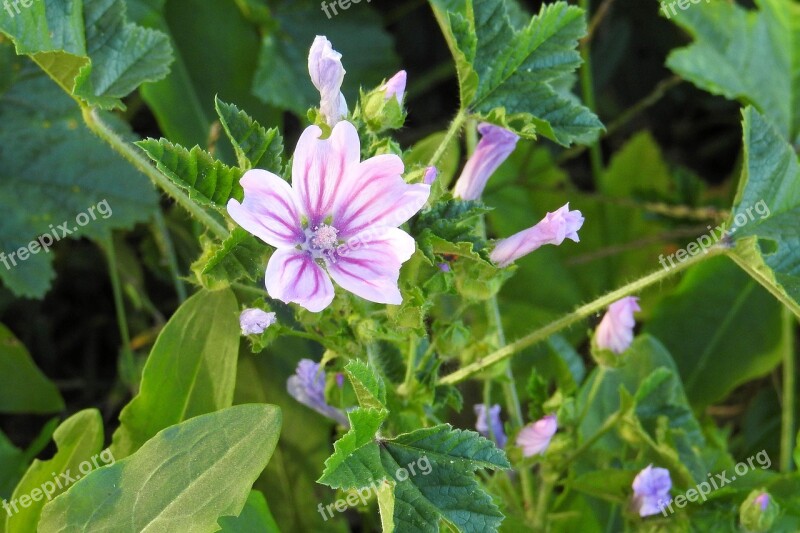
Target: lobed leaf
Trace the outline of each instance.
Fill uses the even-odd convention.
[[[265,129],[252,118],[232,104],[227,104],[216,98],[215,105],[221,123],[234,147],[237,157],[239,166],[243,171],[252,168],[261,168],[280,175],[283,169],[282,155],[283,151],[283,140],[277,128]]]

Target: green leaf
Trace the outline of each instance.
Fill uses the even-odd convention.
[[[431,196],[428,202],[432,205],[445,193],[460,167],[461,157],[461,150],[458,138],[454,135],[448,144],[437,165],[438,175],[431,189]],[[446,132],[442,131],[430,135],[419,141],[404,154],[403,159],[408,170],[416,166],[425,169],[446,136]]]
[[[188,299],[175,313],[159,335],[144,367],[139,393],[122,411],[119,418],[122,425],[114,432],[112,448],[115,457],[122,458],[131,454],[162,429],[196,416],[226,408],[232,405],[239,345],[238,305],[232,292],[228,289],[216,292],[202,291]]]
[[[694,39],[694,43],[671,53],[667,61],[668,67],[703,90],[748,104],[755,105],[778,129],[785,139],[800,141],[800,5],[790,0],[757,0],[758,11],[747,10],[734,2],[706,2],[678,12],[673,21],[689,32]]]
[[[233,407],[197,417],[161,431],[134,454],[107,467],[94,471],[79,481],[67,492],[45,506],[39,530],[55,533],[70,531],[114,531],[120,533],[137,533],[141,531],[190,531],[194,533],[209,533],[220,530],[216,520],[223,516],[238,516],[243,509],[253,484],[268,463],[278,441],[282,417],[278,406],[252,404]]]
[[[222,527],[219,533],[280,533],[280,530],[270,510],[264,495],[259,491],[253,490],[248,497],[247,501],[243,510],[239,516],[235,518],[231,517],[223,517],[218,521]]]
[[[386,405],[386,390],[384,382],[382,378],[375,374],[374,370],[361,360],[354,359],[345,366],[345,371],[352,385],[358,399],[359,405],[364,408],[385,409]]]
[[[134,224],[151,216],[157,204],[157,198],[148,180],[83,126],[81,114],[72,101],[25,58],[15,58],[13,65],[13,84],[7,92],[0,94],[0,120],[4,127],[0,129],[0,209],[4,214],[0,232],[0,250],[7,265],[0,266],[0,279],[15,295],[40,298],[46,293],[55,274],[52,267],[53,253],[46,253],[40,247],[24,261],[19,260],[19,250],[37,240],[44,244],[51,244],[63,238],[105,238],[112,229],[131,228]],[[85,226],[79,227],[75,218],[91,215]],[[97,207],[104,199],[107,209],[101,210]],[[63,229],[71,232],[65,237]]]
[[[251,168],[261,168],[280,175],[283,169],[282,155],[283,151],[283,140],[277,128],[265,129],[247,114],[231,104],[224,103],[217,98],[215,102],[216,109],[222,125],[234,147],[237,157],[239,167],[243,170],[247,170]]]
[[[72,479],[76,480],[92,470],[104,465],[105,453],[101,454],[104,437],[103,425],[100,412],[95,409],[88,409],[79,412],[64,421],[54,432],[53,437],[58,450],[52,458],[45,461],[35,460],[16,487],[11,502],[19,504],[22,498],[31,500],[27,506],[19,505],[19,511],[5,518],[6,530],[21,533],[36,533],[42,509],[46,503],[66,490]],[[109,453],[108,462],[113,462],[113,457]]]
[[[269,248],[262,242],[240,227],[236,227],[226,239],[221,243],[209,241],[203,255],[194,262],[192,268],[201,285],[209,289],[217,289],[229,286],[233,282],[243,279],[254,281],[263,276],[269,254]]]
[[[534,16],[527,25],[518,29],[513,26],[509,17],[505,0],[488,0],[459,2],[451,0],[432,0],[440,23],[447,20],[443,29],[450,38],[451,50],[455,55],[461,90],[462,106],[486,120],[512,130],[523,136],[533,138],[536,132],[565,146],[578,142],[590,142],[604,126],[590,110],[556,89],[562,78],[580,67],[581,59],[577,49],[578,40],[586,34],[586,24],[583,10],[562,2],[544,5],[538,15]]]
[[[58,0],[43,0],[35,2],[12,17],[3,16],[0,20],[0,31],[10,37],[14,43],[18,54],[28,55],[67,92],[89,105],[107,109],[126,107],[120,101],[144,82],[158,80],[167,75],[172,58],[172,51],[166,35],[127,22],[125,14],[126,3],[122,0],[79,0],[66,4]]]
[[[50,444],[52,435],[59,424],[58,418],[53,418],[44,425],[36,438],[25,450],[19,450],[0,430],[0,498],[9,498],[17,484],[25,473],[31,462],[38,455]],[[4,531],[5,520],[0,520],[0,532]]]
[[[0,412],[18,414],[22,413],[41,414],[57,412],[65,408],[64,402],[56,386],[38,369],[24,346],[5,325],[0,324],[0,392]]]
[[[743,173],[731,217],[731,237],[735,239],[736,247],[732,256],[735,261],[796,314],[800,317],[800,226],[797,222],[800,218],[800,166],[797,154],[765,117],[749,106],[744,111],[744,135],[745,157]]]
[[[738,386],[754,378],[769,373],[781,360],[780,306],[770,294],[726,258],[715,257],[690,269],[674,292],[661,301],[654,310],[644,330],[659,339],[672,354],[681,373],[688,397],[696,409],[722,400]]]
[[[496,448],[493,443],[474,432],[454,429],[448,424],[418,430],[390,439],[374,438],[386,415],[386,411],[358,408],[349,412],[351,430],[335,444],[335,452],[326,462],[326,467],[319,482],[334,488],[357,489],[378,487],[379,499],[383,524],[393,525],[395,532],[438,532],[441,519],[463,531],[473,532],[496,532],[503,517],[487,493],[481,490],[471,473],[480,468],[503,469],[510,467],[504,452]],[[393,498],[386,493],[392,490]]]
[[[177,185],[186,191],[193,200],[202,205],[209,206],[222,211],[230,198],[235,198],[241,201],[243,197],[243,191],[239,183],[242,173],[241,169],[229,167],[198,146],[188,150],[165,139],[147,139],[136,143],[156,164],[159,169]]]

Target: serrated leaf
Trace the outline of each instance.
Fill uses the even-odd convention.
[[[0,209],[4,214],[0,223],[0,248],[9,264],[0,266],[0,279],[17,296],[40,298],[46,293],[55,274],[52,267],[53,253],[45,253],[40,249],[24,261],[10,261],[9,256],[42,236],[56,234],[52,241],[63,238],[105,238],[112,229],[130,228],[137,222],[146,220],[155,211],[157,197],[147,179],[84,127],[81,114],[72,101],[29,61],[23,58],[14,58],[12,87],[0,96],[0,177]],[[75,217],[93,208],[94,218],[79,228]],[[110,214],[99,215],[96,205],[107,200]],[[71,233],[65,236],[63,229]]]
[[[190,298],[177,310],[158,337],[144,367],[139,392],[120,413],[120,425],[113,435],[112,453],[119,459],[131,454],[162,429],[193,417],[228,407],[232,404],[235,382],[239,343],[238,304],[232,292],[227,290],[212,292],[203,290]]]
[[[45,493],[43,498],[33,499],[28,506],[19,505],[19,511],[5,517],[6,530],[21,533],[36,533],[38,524],[43,507],[48,501],[64,492],[69,486],[62,486],[62,482],[71,479],[79,479],[82,475],[81,465],[85,462],[93,469],[97,467],[91,461],[93,457],[99,467],[104,465],[98,456],[102,448],[104,437],[103,424],[100,412],[95,409],[88,409],[79,412],[64,421],[52,435],[58,450],[52,458],[45,461],[35,460],[18,484],[12,496],[12,501],[17,501],[24,495],[32,496],[36,490]],[[58,483],[54,482],[58,476]]]
[[[89,105],[107,109],[126,107],[120,101],[144,82],[158,80],[167,75],[172,58],[172,51],[167,36],[160,32],[143,28],[126,21],[126,3],[122,0],[79,0],[68,2],[57,0],[40,0],[11,17],[0,17],[0,32],[8,35],[15,44],[18,53],[28,55],[66,91]]]
[[[585,13],[580,9],[562,2],[544,5],[538,15],[534,16],[527,25],[518,29],[511,24],[505,0],[456,1],[452,0],[432,0],[440,22],[447,20],[444,30],[450,37],[450,44],[455,56],[461,89],[462,107],[493,123],[503,126],[525,137],[533,138],[537,132],[563,145],[591,141],[604,126],[592,112],[561,93],[560,80],[580,66],[581,60],[577,48],[578,40],[586,34]]]
[[[237,406],[197,417],[161,431],[133,455],[107,467],[95,470],[72,486],[70,490],[45,506],[39,530],[54,533],[73,531],[112,531],[120,533],[137,533],[143,531],[191,531],[195,533],[210,533],[219,530],[218,519],[223,516],[237,516],[242,511],[253,484],[267,464],[277,443],[281,424],[281,412],[277,406],[254,404]]]
[[[269,254],[269,248],[243,229],[236,227],[226,239],[221,243],[212,242],[201,257],[192,265],[192,269],[202,286],[213,290],[225,287],[243,278],[252,281],[259,279],[264,274]]]
[[[247,114],[231,104],[224,103],[217,98],[215,102],[216,109],[222,125],[234,147],[237,157],[239,167],[243,170],[248,170],[252,168],[261,168],[280,175],[283,169],[282,155],[283,151],[283,140],[277,128],[265,129]]]
[[[381,377],[375,374],[374,370],[361,360],[354,359],[345,366],[345,371],[352,385],[357,397],[360,406],[366,408],[381,409],[385,409],[386,405],[386,390],[384,382]]]
[[[496,448],[494,444],[475,432],[456,429],[447,424],[421,429],[390,439],[376,438],[376,434],[387,412],[374,409],[358,408],[350,412],[351,430],[335,444],[335,452],[326,462],[326,468],[319,482],[334,488],[356,489],[368,486],[378,487],[382,523],[391,527],[394,532],[439,532],[439,520],[444,520],[464,532],[496,532],[504,517],[487,493],[481,490],[472,473],[479,468],[502,469],[510,467],[504,452]]]
[[[27,413],[32,414],[42,414],[58,412],[64,409],[64,402],[57,388],[37,367],[25,347],[4,324],[0,324],[0,392],[0,413],[13,414]]]
[[[758,11],[747,10],[735,3],[718,1],[701,3],[687,10],[679,10],[671,19],[690,33],[695,41],[687,47],[673,51],[666,62],[668,67],[703,90],[748,104],[755,105],[779,130],[785,139],[800,141],[800,5],[789,0],[757,0]]]
[[[198,146],[188,150],[184,147],[172,143],[165,139],[147,139],[136,143],[155,162],[157,167],[177,185],[186,191],[193,200],[202,205],[209,206],[222,211],[230,198],[234,198],[241,201],[243,197],[243,191],[239,183],[242,173],[241,169],[229,167]]]
[[[800,165],[797,154],[771,123],[751,106],[743,111],[745,158],[743,173],[729,224],[731,238],[735,239],[736,247],[732,256],[736,262],[795,313],[800,316],[800,202]]]

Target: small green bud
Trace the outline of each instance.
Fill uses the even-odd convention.
[[[780,508],[769,493],[762,489],[752,491],[740,507],[740,520],[743,528],[750,533],[763,533],[769,531],[780,513]]]

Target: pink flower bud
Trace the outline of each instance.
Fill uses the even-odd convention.
[[[438,176],[438,171],[435,166],[431,166],[426,169],[423,180],[423,183],[427,185],[432,185]]]
[[[329,40],[323,36],[317,36],[314,41],[310,50],[308,60],[309,73],[313,84],[319,91],[321,96],[320,111],[325,117],[328,124],[332,127],[347,115],[348,111],[344,96],[341,92],[342,83],[346,72],[341,61],[342,55],[333,49]]]
[[[476,200],[481,196],[489,178],[514,150],[519,139],[517,135],[503,128],[482,122],[477,129],[482,136],[474,153],[467,162],[454,188],[454,196],[466,200]]]
[[[240,316],[240,325],[243,335],[260,335],[263,331],[276,322],[276,314],[273,312],[266,312],[261,309],[255,308],[244,309]]]
[[[386,82],[381,88],[382,90],[386,91],[385,97],[387,101],[392,97],[396,98],[398,103],[402,105],[406,87],[407,79],[407,74],[405,70],[401,70]]]
[[[545,452],[558,429],[557,418],[555,414],[545,416],[541,419],[522,428],[516,438],[516,445],[523,449],[523,457],[530,457]]]
[[[598,348],[610,350],[618,355],[623,352],[631,345],[633,338],[633,330],[635,326],[634,312],[641,311],[637,297],[626,297],[610,305],[596,330],[595,339]]]

